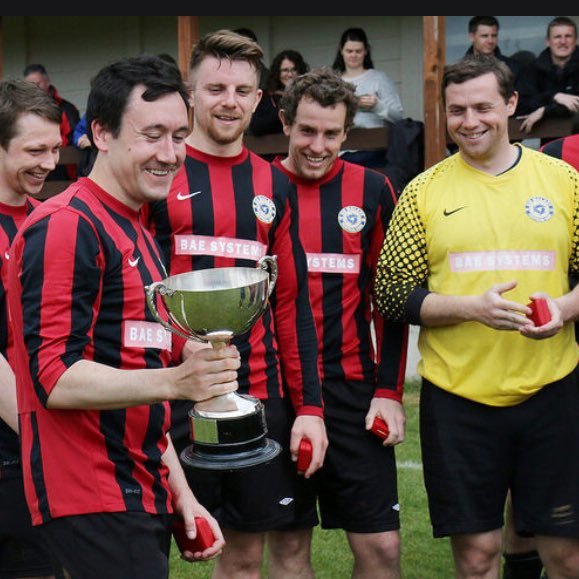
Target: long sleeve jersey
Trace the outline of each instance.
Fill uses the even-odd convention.
[[[579,176],[569,164],[521,146],[521,156],[516,165],[500,175],[490,175],[467,164],[458,153],[440,162],[411,181],[397,204],[377,267],[376,290],[378,308],[390,319],[420,323],[420,306],[428,292],[454,296],[474,296],[483,294],[496,284],[517,281],[517,286],[505,295],[506,299],[526,304],[532,294],[542,291],[555,298],[569,292],[569,273],[579,272]],[[518,332],[496,330],[475,320],[451,325],[421,328],[418,344],[421,356],[418,372],[435,385],[462,397],[493,406],[511,406],[526,400],[544,386],[564,377],[576,367],[578,354],[572,323],[566,323],[560,332],[546,340],[529,339]]]
[[[309,289],[316,322],[320,372],[324,385],[333,381],[356,381],[375,385],[374,396],[390,398],[401,401],[405,374],[407,343],[407,326],[401,323],[385,322],[373,304],[372,289],[376,264],[396,201],[396,196],[389,180],[383,175],[358,165],[338,160],[323,178],[316,180],[301,179],[283,167],[278,157],[273,164],[288,175],[297,188],[300,236],[307,256]],[[372,325],[375,332],[376,348],[372,334]]]
[[[15,366],[15,356],[13,344],[14,338],[9,317],[6,291],[8,286],[8,268],[9,248],[18,230],[28,215],[40,202],[28,197],[22,206],[16,206],[0,203],[0,353],[6,358],[13,370]],[[4,463],[18,463],[20,454],[18,435],[0,418],[0,466]]]
[[[254,267],[263,255],[276,255],[278,266],[277,283],[264,313],[248,332],[233,339],[241,355],[242,365],[238,372],[239,391],[263,399],[284,397],[284,381],[297,414],[322,415],[321,389],[316,362],[317,342],[313,317],[309,299],[305,253],[299,239],[295,191],[286,176],[246,148],[238,156],[226,158],[205,154],[188,146],[185,164],[175,178],[168,199],[150,204],[147,221],[162,249],[169,275],[202,269],[222,267]],[[185,405],[177,402],[173,407],[175,415],[173,422],[174,437],[185,436],[186,420],[182,420]]]

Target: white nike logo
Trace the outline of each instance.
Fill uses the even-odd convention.
[[[187,193],[178,192],[177,195],[177,199],[180,200],[185,200],[195,196],[201,193],[201,191],[198,191],[190,193],[185,194]]]
[[[128,260],[128,264],[132,267],[136,267],[140,259],[140,256],[135,259],[130,259]]]
[[[9,253],[7,252],[5,252],[5,259],[8,260],[9,260]]]

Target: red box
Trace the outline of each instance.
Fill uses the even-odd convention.
[[[178,547],[181,552],[187,551],[196,552],[203,551],[214,544],[215,537],[207,520],[203,517],[195,517],[196,528],[197,532],[195,539],[191,539],[187,537],[183,520],[179,518],[174,520],[172,530],[176,542]]]
[[[389,430],[388,426],[384,420],[376,415],[371,428],[371,431],[376,435],[383,440],[387,438],[389,434]]]
[[[546,299],[542,298],[532,298],[530,303],[526,305],[532,310],[532,314],[528,316],[534,323],[536,327],[541,326],[547,323],[551,320],[551,316]]]
[[[297,469],[298,473],[304,474],[311,462],[312,456],[312,445],[309,439],[305,438],[302,438],[299,448],[298,452]]]

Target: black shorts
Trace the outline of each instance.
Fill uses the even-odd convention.
[[[327,529],[338,528],[357,533],[385,532],[399,529],[399,507],[397,489],[397,477],[394,447],[383,447],[380,439],[365,429],[365,420],[374,392],[374,386],[357,382],[330,382],[323,385],[325,423],[329,440],[329,445],[322,469],[315,475],[322,526]]]
[[[51,555],[38,528],[32,526],[30,514],[26,503],[21,469],[20,465],[13,465],[0,468],[0,579],[13,579],[25,577],[35,577],[53,575],[58,575],[58,566]]]
[[[445,391],[424,380],[420,400],[420,430],[425,482],[434,537],[470,533],[486,532],[503,526],[503,513],[507,490],[511,488],[517,533],[524,535],[534,534],[579,538],[579,392],[577,376],[574,372],[561,380],[546,386],[525,402],[511,407],[491,407],[462,398]]]
[[[297,475],[296,463],[292,461],[289,449],[291,430],[295,417],[288,401],[280,399],[263,400],[268,430],[267,437],[279,442],[282,447],[281,453],[268,463],[242,469],[229,471],[216,471],[196,469],[183,465],[190,486],[199,502],[207,508],[224,528],[229,528],[243,532],[265,532],[273,530],[282,530],[308,528],[315,526],[318,522],[315,501],[310,501],[312,483]],[[179,454],[192,442],[180,440],[175,446]]]
[[[124,512],[120,513],[97,513],[57,518],[39,527],[52,551],[56,555],[72,578],[93,579],[128,579],[132,578],[147,579],[165,579],[169,577],[169,554],[171,542],[170,515],[152,515],[140,512]]]

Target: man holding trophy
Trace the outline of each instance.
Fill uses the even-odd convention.
[[[177,278],[186,272],[235,268],[254,268],[266,256],[277,256],[278,272],[275,290],[265,311],[248,332],[233,338],[243,361],[238,374],[239,393],[252,396],[264,406],[268,436],[283,447],[280,455],[255,467],[219,470],[211,467],[185,470],[197,498],[217,517],[223,529],[227,544],[215,567],[215,577],[233,577],[242,572],[259,576],[266,537],[268,541],[270,574],[288,577],[312,577],[309,559],[309,542],[302,542],[300,530],[317,524],[315,505],[304,512],[300,492],[312,482],[298,476],[295,462],[302,439],[311,442],[312,459],[304,474],[307,479],[322,465],[327,445],[317,364],[317,338],[308,294],[306,257],[298,237],[295,191],[286,176],[243,146],[243,134],[260,99],[259,72],[263,54],[258,44],[226,29],[205,35],[193,50],[190,67],[193,130],[187,138],[187,157],[183,169],[175,176],[168,199],[151,203],[148,221],[162,249],[171,276]],[[178,451],[190,446],[188,414],[193,404],[174,405],[172,435]],[[222,309],[218,297],[214,304],[217,313]]]
[[[195,537],[195,516],[207,519],[216,541],[202,551],[183,553],[188,560],[204,560],[219,554],[224,542],[218,523],[192,494],[168,433],[170,417],[169,399],[203,400],[235,390],[239,357],[234,347],[201,350],[179,363],[185,340],[173,338],[148,310],[144,287],[166,277],[161,255],[149,232],[142,225],[139,212],[144,202],[166,198],[172,179],[185,159],[185,138],[188,132],[189,94],[176,69],[155,56],[121,60],[103,68],[92,81],[86,116],[98,154],[91,173],[33,211],[13,241],[9,262],[9,298],[17,357],[17,380],[25,492],[34,525],[38,525],[52,550],[72,577],[124,579],[130,577],[157,579],[168,576],[171,512],[183,518],[188,537]]]

